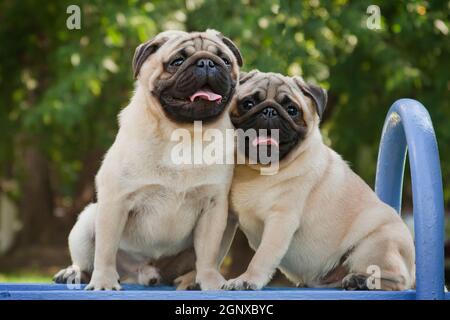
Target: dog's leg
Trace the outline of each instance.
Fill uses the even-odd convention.
[[[298,215],[294,215],[278,212],[271,215],[265,222],[264,229],[261,242],[245,273],[238,277],[227,281],[223,288],[227,290],[255,290],[260,289],[269,282],[272,275],[280,263],[287,251],[293,236],[299,225],[299,219]]]
[[[220,248],[227,222],[228,211],[227,190],[220,190],[209,205],[205,207],[203,212],[199,219],[194,232],[194,245],[196,256],[196,282],[202,290],[215,290],[220,289],[225,282],[225,280],[219,271],[219,262]]]
[[[238,218],[235,213],[230,211],[228,214],[227,223],[227,224],[222,240],[220,248],[219,257],[219,266],[221,266],[225,257],[227,254],[230,248],[234,238],[238,225]]]
[[[95,251],[94,268],[91,280],[85,290],[120,290],[119,277],[116,266],[116,257],[120,241],[128,216],[124,209],[123,200],[117,200],[113,201],[99,201],[97,208],[95,227]]]
[[[88,283],[90,279],[93,268],[94,260],[94,239],[96,204],[90,204],[81,212],[77,220],[69,235],[69,247],[72,263],[72,265],[66,268],[61,270],[54,276],[53,280],[57,283],[71,284],[82,283]]]
[[[342,281],[342,288],[349,290],[404,290],[412,288],[415,283],[415,278],[414,249],[412,239],[408,229],[402,222],[394,222],[385,225],[370,234],[358,244],[350,255],[346,264],[350,272]]]
[[[227,224],[223,237],[220,248],[219,257],[219,268],[222,263],[225,257],[229,250],[235,235],[238,225],[238,221],[237,217],[234,213],[230,212],[228,215]],[[174,281],[177,290],[192,290],[197,289],[195,282],[196,276],[196,272],[197,271],[193,270],[183,275],[178,277]]]

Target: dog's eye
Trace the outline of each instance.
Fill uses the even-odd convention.
[[[249,110],[254,106],[254,102],[250,100],[245,100],[242,104],[243,109],[245,110]]]
[[[294,116],[298,115],[298,111],[299,112],[296,106],[291,106],[293,105],[287,107],[287,111],[290,116]]]
[[[226,66],[227,64],[227,66],[231,65],[230,59],[229,61],[226,57],[222,57],[222,59]]]
[[[184,62],[184,58],[180,57],[179,57],[175,59],[170,62],[170,66],[179,66]]]

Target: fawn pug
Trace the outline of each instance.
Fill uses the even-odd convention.
[[[97,202],[86,207],[69,235],[69,246],[73,265],[62,270],[55,276],[55,282],[65,282],[75,275],[91,281],[86,288],[97,290],[120,289],[119,281],[147,284],[170,281],[194,268],[194,260],[197,273],[195,279],[202,289],[219,289],[225,281],[218,271],[218,261],[220,243],[226,226],[228,210],[228,196],[233,170],[232,165],[214,164],[174,164],[171,158],[171,151],[177,142],[171,140],[171,135],[178,127],[193,131],[194,121],[203,121],[203,127],[224,131],[231,126],[228,109],[234,97],[242,59],[238,49],[232,41],[212,29],[205,32],[193,32],[169,31],[161,33],[136,49],[133,66],[137,86],[130,103],[119,115],[120,129],[113,144],[107,153],[96,177]],[[234,152],[232,147],[226,152]]]
[[[261,175],[259,171],[264,166],[260,164],[236,165],[230,196],[230,206],[238,216],[240,227],[247,236],[250,246],[256,251],[246,271],[238,277],[227,282],[224,288],[231,290],[259,289],[268,283],[277,267],[292,281],[299,286],[318,287],[342,287],[346,289],[370,289],[378,282],[380,290],[401,290],[413,287],[415,283],[415,257],[413,240],[409,230],[394,209],[383,203],[366,183],[354,173],[340,155],[324,144],[318,127],[327,101],[326,91],[317,86],[306,83],[299,77],[289,77],[278,74],[254,71],[241,75],[237,97],[231,108],[231,119],[236,129],[267,129],[267,134],[257,136],[240,151],[250,158],[249,147],[275,146],[279,159],[279,169],[275,175]],[[269,132],[278,129],[278,139],[273,138]]]

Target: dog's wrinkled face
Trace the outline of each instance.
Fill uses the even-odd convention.
[[[245,141],[245,153],[248,158],[251,154],[248,149],[265,145],[274,145],[278,153],[279,160],[283,159],[304,141],[311,127],[317,126],[325,108],[327,97],[326,93],[322,88],[306,83],[299,77],[287,77],[280,74],[252,71],[248,73],[241,73],[236,102],[232,107],[230,114],[232,123],[236,128],[245,130],[255,129],[258,135],[251,141]],[[271,134],[272,129],[278,129],[278,139],[274,138]],[[266,148],[268,152],[272,149]]]
[[[230,40],[214,30],[208,30],[204,32],[195,32],[189,33],[178,31],[169,31],[160,34],[155,38],[139,46],[136,51],[133,63],[135,74],[141,80],[148,81],[148,88],[153,96],[157,98],[166,116],[177,123],[191,123],[196,120],[211,121],[219,117],[229,104],[235,92],[236,82],[238,78],[239,68],[242,64],[242,58],[236,46]]]

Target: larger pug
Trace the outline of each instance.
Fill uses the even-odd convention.
[[[232,106],[231,117],[234,126],[243,129],[267,129],[269,133],[257,136],[239,152],[248,153],[249,146],[261,147],[268,144],[275,147],[279,157],[279,169],[275,175],[260,175],[261,165],[236,165],[230,198],[232,210],[238,214],[240,227],[246,235],[251,246],[256,252],[244,274],[227,282],[224,289],[260,289],[266,284],[277,267],[292,281],[300,286],[317,287],[342,287],[346,289],[368,289],[401,290],[413,287],[415,282],[415,260],[413,240],[407,227],[393,209],[381,201],[366,183],[352,171],[344,160],[323,142],[319,129],[319,122],[325,108],[327,96],[324,90],[317,86],[306,83],[299,77],[287,77],[279,74],[254,71],[241,76],[236,103]],[[278,130],[279,139],[275,139],[270,133]]]
[[[96,177],[97,203],[91,204],[82,212],[69,237],[69,246],[73,265],[59,272],[54,279],[58,282],[65,282],[73,276],[85,276],[91,280],[86,289],[102,290],[120,289],[119,280],[144,284],[156,284],[165,273],[171,279],[194,268],[194,259],[197,272],[196,281],[202,289],[218,289],[225,281],[218,271],[219,247],[226,226],[228,207],[227,200],[233,169],[230,165],[197,163],[174,164],[172,150],[179,142],[170,138],[174,130],[181,128],[188,130],[193,140],[194,121],[203,121],[203,129],[212,127],[225,133],[225,129],[232,128],[227,109],[233,99],[242,59],[238,49],[230,40],[214,30],[188,33],[179,31],[164,32],[136,48],[133,64],[134,74],[137,79],[135,92],[129,105],[121,111],[119,118],[120,128],[115,140],[108,152]],[[158,266],[172,270],[157,270]],[[171,257],[183,261],[170,261]],[[195,249],[195,260],[191,249]]]

